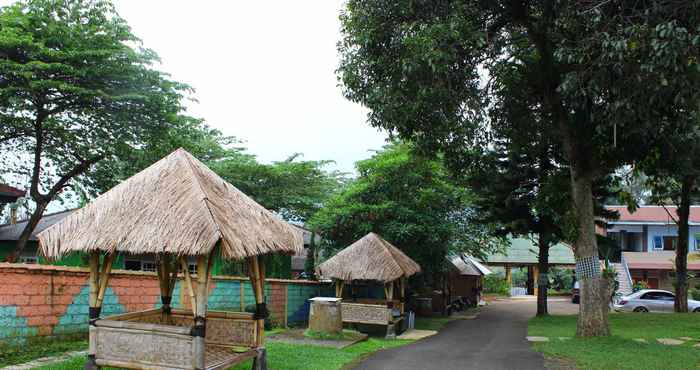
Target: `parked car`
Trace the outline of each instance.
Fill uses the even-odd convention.
[[[576,281],[573,286],[572,291],[572,295],[571,302],[575,304],[579,304],[580,302],[580,288],[579,283],[580,282]]]
[[[614,310],[622,312],[674,312],[674,305],[675,295],[669,291],[652,289],[644,289],[623,297],[614,305]],[[693,312],[700,313],[700,301],[688,299],[688,311]]]

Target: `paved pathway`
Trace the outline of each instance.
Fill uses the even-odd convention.
[[[472,320],[460,320],[451,322],[436,335],[408,345],[388,350],[377,352],[358,365],[355,369],[368,370],[417,370],[434,369],[438,370],[465,369],[493,370],[506,369],[517,369],[521,370],[534,369],[540,370],[544,368],[543,356],[532,350],[525,338],[527,321],[535,312],[534,301],[497,301],[484,308],[477,318]]]

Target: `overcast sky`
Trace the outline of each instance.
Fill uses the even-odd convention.
[[[369,157],[372,150],[381,148],[387,135],[366,124],[366,109],[343,98],[335,73],[338,63],[336,44],[340,38],[340,24],[338,18],[342,0],[271,1],[236,1],[114,0],[118,11],[148,47],[156,51],[162,59],[161,69],[171,74],[174,79],[192,85],[196,90],[194,97],[199,101],[189,104],[189,114],[203,118],[212,126],[245,141],[250,152],[265,162],[282,160],[294,152],[304,153],[304,159],[328,159],[337,161],[337,169],[351,171],[355,161]]]

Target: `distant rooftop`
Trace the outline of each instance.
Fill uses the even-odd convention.
[[[74,210],[67,210],[59,212],[44,215],[31,235],[30,240],[37,241],[36,235],[40,232],[53,225],[67,216]],[[22,220],[15,224],[8,224],[0,225],[0,241],[14,241],[18,240],[28,221],[29,220]]]
[[[14,202],[20,197],[22,197],[27,193],[24,191],[5,184],[0,183],[0,203],[9,203]]]
[[[676,206],[669,205],[667,206],[640,206],[634,212],[630,212],[626,206],[605,206],[606,210],[617,211],[620,215],[619,220],[611,220],[607,222],[611,224],[675,224],[675,219],[677,219]],[[690,216],[689,223],[700,224],[700,206],[691,206],[690,211]]]
[[[501,265],[530,265],[538,263],[538,247],[534,241],[528,238],[509,238],[510,244],[504,253],[497,253],[489,255],[484,261],[486,264]],[[575,265],[575,260],[573,252],[570,246],[565,243],[559,243],[549,248],[549,263],[559,265]]]
[[[655,251],[647,253],[631,252],[623,252],[623,256],[627,264],[630,269],[669,270],[675,270],[675,251]],[[688,262],[688,269],[696,271],[700,269],[700,261],[689,259]]]

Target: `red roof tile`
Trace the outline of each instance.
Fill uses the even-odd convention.
[[[18,197],[16,198],[23,197],[26,193],[26,192],[8,185],[0,183],[0,195],[10,197]]]
[[[612,222],[653,222],[674,223],[674,219],[677,219],[676,206],[665,206],[666,210],[661,206],[641,206],[633,213],[629,212],[626,206],[606,206],[605,209],[618,211],[620,215],[619,220],[609,220]],[[689,222],[700,223],[700,207],[696,206],[691,206]],[[669,215],[669,212],[673,217],[672,219]]]

